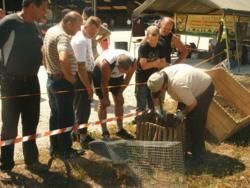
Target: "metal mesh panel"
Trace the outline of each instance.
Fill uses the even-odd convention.
[[[126,140],[111,141],[105,142],[100,140],[98,141],[94,141],[89,144],[90,148],[98,154],[110,159],[114,165],[126,165],[127,167],[128,175],[132,174],[143,181],[148,181],[152,182],[152,178],[154,180],[160,181],[164,180],[164,184],[176,185],[176,182],[184,183],[184,162],[183,155],[182,146],[181,142],[163,141],[124,141]]]
[[[129,160],[128,164],[135,172],[135,173],[139,175],[147,173],[148,174],[154,173],[157,171],[171,171],[183,173],[184,171],[184,161],[183,157],[182,146],[180,142],[157,141],[128,141],[126,149]]]

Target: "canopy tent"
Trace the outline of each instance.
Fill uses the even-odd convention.
[[[133,21],[135,21],[139,18],[149,14],[153,14],[173,16],[178,14],[195,15],[223,15],[221,16],[228,15],[239,16],[250,17],[250,5],[249,0],[146,0],[143,4],[134,10],[132,16]],[[230,67],[229,60],[229,52],[228,39],[227,42],[227,51],[228,67]],[[239,52],[238,45],[237,45],[236,49],[237,57],[238,66],[239,64],[239,55],[238,57]],[[237,23],[236,25],[237,20],[235,18],[234,23],[235,32],[236,31]],[[235,37],[236,43],[238,42],[237,35],[236,33]],[[238,68],[239,70],[239,65]]]
[[[174,15],[175,13],[192,14],[235,14],[245,16],[249,16],[250,14],[250,5],[249,0],[146,0],[143,4],[134,10],[132,15],[133,19],[135,19],[141,16],[142,14],[153,13],[161,14],[166,15]]]

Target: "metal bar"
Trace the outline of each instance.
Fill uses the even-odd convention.
[[[235,32],[236,48],[236,52],[237,62],[238,68],[238,72],[240,72],[240,67],[239,52],[239,47],[238,34],[238,30],[236,18],[235,12],[233,15],[234,16],[234,20]],[[239,17],[238,23],[240,23],[240,19]]]
[[[6,5],[5,0],[2,0],[2,4],[3,10],[6,10]]]
[[[227,61],[226,66],[230,71],[231,66],[230,68],[230,57],[229,46],[228,33],[226,23],[226,17],[227,16],[223,15],[223,20],[222,18],[223,22],[223,32],[225,32],[225,34],[226,38],[225,36],[226,44],[226,49]]]
[[[96,13],[96,0],[92,0],[92,7],[94,11],[94,16],[98,15]]]

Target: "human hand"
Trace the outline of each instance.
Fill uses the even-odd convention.
[[[92,87],[90,87],[86,89],[89,96],[89,99],[92,100],[93,96],[93,92],[94,94]]]
[[[159,115],[160,118],[164,118],[164,114],[165,115],[163,111],[160,106],[155,106],[155,111],[158,117]]]
[[[103,98],[102,100],[101,98],[100,104],[101,102],[101,106],[103,106],[105,108],[109,106],[110,106],[110,102],[109,98]]]
[[[185,116],[183,112],[184,111],[182,111],[178,109],[177,110],[175,114],[175,117],[182,122],[185,118]]]
[[[66,80],[72,84],[73,86],[76,82],[76,77],[72,75],[73,76],[68,76],[67,78],[64,74]]]

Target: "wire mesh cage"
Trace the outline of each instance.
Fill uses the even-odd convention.
[[[149,174],[154,173],[158,171],[171,171],[175,172],[184,173],[184,163],[182,147],[181,142],[158,141],[127,141],[126,153],[129,159],[128,164],[135,172],[136,174],[140,175],[145,173]]]
[[[145,180],[153,179],[158,180],[160,179],[168,182],[173,181],[173,183],[177,183],[176,178],[180,182],[184,182],[184,162],[182,146],[181,142],[175,141],[141,141],[137,140],[131,141],[120,140],[107,142],[99,140],[100,141],[94,141],[89,144],[90,149],[94,151],[94,152],[111,160],[114,165],[126,165],[127,170],[127,174],[134,174],[137,178]]]

